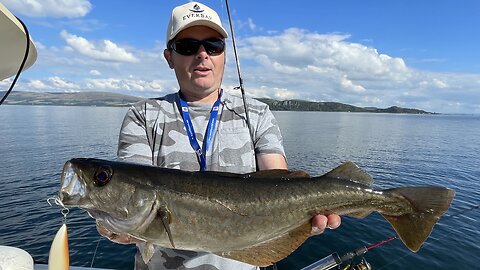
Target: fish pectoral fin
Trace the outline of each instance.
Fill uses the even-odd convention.
[[[154,255],[155,249],[154,245],[151,243],[148,242],[144,244],[139,244],[138,247],[143,260],[145,264],[149,264],[148,263]]]
[[[385,219],[390,223],[397,233],[404,244],[413,252],[417,252],[428,237],[432,231],[434,226],[440,218],[448,209],[455,194],[454,190],[440,187],[406,187],[404,188],[396,188],[388,191],[404,197],[412,204],[413,212],[398,216],[395,216],[382,213]]]
[[[257,266],[262,266],[262,267],[270,265],[286,257],[299,247],[310,235],[311,229],[311,223],[308,222],[281,236],[245,249],[219,253],[215,253],[218,255]]]
[[[171,231],[170,226],[169,226],[172,221],[172,217],[171,213],[168,209],[164,208],[162,208],[158,210],[158,214],[161,220],[167,234],[170,242],[173,248],[175,248],[175,246],[172,235]]]
[[[326,177],[331,178],[351,181],[366,185],[367,186],[372,186],[373,182],[373,178],[366,172],[364,171],[353,162],[351,161],[347,161],[326,174],[319,179]]]

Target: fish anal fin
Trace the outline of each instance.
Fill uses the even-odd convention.
[[[286,170],[282,169],[274,169],[270,170],[263,170],[252,173],[246,174],[247,177],[258,178],[280,178],[286,180],[297,178],[311,178],[311,177],[307,172],[299,170],[295,171]]]
[[[266,242],[261,243],[246,249],[232,251],[220,253],[216,253],[218,255],[257,266],[261,266],[262,267],[270,265],[286,257],[299,247],[310,235],[311,231],[311,223],[308,222],[304,224],[286,234]]]
[[[431,220],[428,225],[425,222],[421,223],[411,221],[416,218],[410,214],[407,215],[399,216],[390,216],[384,215],[384,218],[390,223],[397,233],[402,241],[411,251],[416,252],[418,251],[423,243],[430,234],[434,224],[438,221],[436,220]]]
[[[390,223],[397,233],[404,244],[413,252],[417,252],[428,237],[432,231],[434,226],[440,218],[448,209],[455,194],[453,190],[441,187],[408,187],[404,188],[396,188],[388,191],[404,197],[412,204],[413,212],[398,216],[382,214],[386,220]]]
[[[373,178],[366,172],[359,167],[352,161],[347,161],[321,177],[325,177],[337,179],[353,181],[359,183],[369,186],[372,186],[373,182]]]

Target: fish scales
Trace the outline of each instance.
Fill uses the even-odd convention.
[[[124,243],[145,243],[141,253],[146,263],[150,259],[154,245],[188,250],[205,251],[260,266],[268,265],[285,257],[305,241],[311,230],[310,219],[316,214],[328,214],[333,213],[361,218],[368,216],[373,211],[378,211],[390,222],[404,243],[413,251],[418,250],[427,237],[442,214],[447,210],[454,195],[454,190],[441,187],[404,187],[386,190],[373,190],[371,177],[351,162],[347,162],[321,177],[309,177],[306,173],[276,170],[245,174],[236,174],[216,172],[190,172],[122,162],[93,159],[72,159],[65,164],[59,197],[66,206],[77,206],[87,210],[96,221],[99,232],[113,241]]]

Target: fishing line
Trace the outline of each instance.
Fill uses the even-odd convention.
[[[251,126],[248,109],[246,99],[245,91],[243,85],[243,81],[240,69],[240,65],[237,50],[235,39],[234,30],[229,7],[228,0],[225,0],[226,9],[228,18],[231,35],[234,54],[236,64],[236,68],[239,82],[239,86],[233,88],[236,90],[240,89],[242,97],[245,113],[245,117],[247,125],[250,135],[253,149],[255,150],[254,142],[254,138]],[[257,169],[258,171],[258,167],[257,165]]]
[[[444,217],[443,220],[444,221],[454,217],[456,217],[463,214],[480,208],[480,204],[479,204],[463,210],[462,210],[454,214]],[[399,261],[405,258],[414,254],[416,253],[409,253],[405,255],[394,260],[387,264],[380,267],[379,270],[390,265]],[[437,239],[435,239],[423,245],[427,246],[434,244],[431,242],[435,242],[440,240],[456,232],[450,232],[446,234]],[[442,224],[444,223],[443,221]]]
[[[26,26],[23,22],[23,21],[16,17],[17,19],[21,24],[25,32],[26,36],[26,40],[27,44],[26,45],[26,49],[23,60],[22,61],[18,71],[10,87],[0,101],[0,105],[2,105],[12,90],[16,83],[16,82],[20,75],[28,58],[30,46],[30,37],[29,32]]]
[[[451,215],[447,216],[443,218],[444,221],[449,219],[463,214],[479,208],[480,208],[480,204],[473,206],[469,208],[463,210]]]
[[[101,241],[101,238],[100,237],[98,241],[97,242],[97,243],[93,256],[90,266],[91,270],[93,268],[93,264],[96,256],[100,241]]]

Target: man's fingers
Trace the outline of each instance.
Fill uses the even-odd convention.
[[[327,228],[331,229],[335,229],[339,227],[341,224],[341,220],[340,216],[335,214],[332,214],[327,216],[328,221],[327,222]]]
[[[312,218],[312,227],[311,234],[313,235],[317,235],[323,233],[326,228],[333,229],[335,229],[339,227],[341,223],[341,219],[339,215],[333,214],[331,214],[327,216],[323,215],[317,215]]]
[[[326,216],[322,215],[317,215],[312,218],[312,229],[311,234],[313,235],[317,235],[323,233],[326,227],[327,227],[328,219]]]

